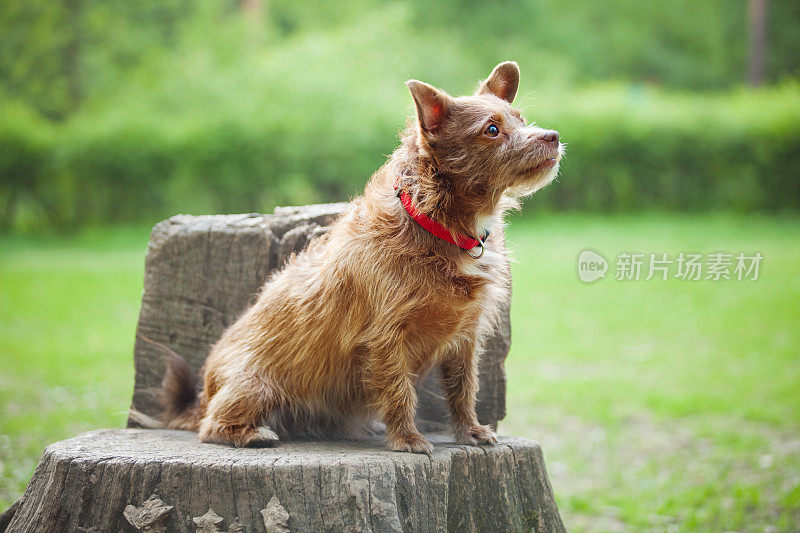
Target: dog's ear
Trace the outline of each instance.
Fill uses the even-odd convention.
[[[406,82],[415,102],[417,116],[420,126],[424,133],[435,134],[444,121],[447,114],[452,103],[452,98],[444,92],[426,83],[413,79]]]
[[[519,86],[520,74],[519,68],[516,62],[512,61],[507,61],[497,65],[493,70],[488,78],[480,84],[476,93],[477,95],[486,94],[492,94],[511,103],[515,97]]]

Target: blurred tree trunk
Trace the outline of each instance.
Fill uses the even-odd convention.
[[[241,0],[240,4],[240,8],[243,14],[249,18],[261,19],[260,18],[263,12],[263,0]]]
[[[246,21],[248,29],[248,37],[250,48],[255,49],[261,45],[263,36],[264,22],[265,0],[240,0],[240,10]]]
[[[749,60],[748,77],[749,83],[753,86],[757,86],[763,83],[765,71],[765,56],[767,36],[767,27],[766,23],[769,0],[748,0],[749,46]]]
[[[64,65],[69,96],[69,101],[70,111],[74,111],[80,104],[82,100],[83,94],[80,59],[82,30],[81,17],[81,0],[64,0],[67,13],[67,22],[70,34],[64,50]]]

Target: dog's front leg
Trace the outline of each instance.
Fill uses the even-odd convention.
[[[479,424],[475,409],[478,384],[476,357],[474,353],[474,346],[466,345],[448,355],[442,363],[443,383],[447,396],[454,431],[458,442],[471,445],[482,444],[496,444],[498,440],[491,426]]]
[[[384,405],[384,413],[383,418],[387,428],[388,447],[393,450],[429,454],[433,452],[433,447],[427,439],[420,433],[415,424],[414,417],[416,410],[417,396],[410,379],[404,377],[393,382],[381,397]]]
[[[396,348],[390,351],[390,356],[373,360],[371,381],[372,403],[377,409],[386,425],[388,448],[392,450],[428,454],[432,453],[433,447],[427,439],[419,432],[414,421],[417,403],[417,397],[410,372],[405,366],[405,362],[409,359],[401,351]]]

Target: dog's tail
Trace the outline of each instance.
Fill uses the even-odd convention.
[[[141,339],[161,349],[165,355],[166,371],[161,386],[158,392],[158,398],[162,408],[160,419],[156,419],[137,411],[132,410],[130,415],[132,420],[145,427],[152,428],[161,428],[180,429],[196,431],[200,417],[200,410],[198,392],[198,379],[185,359],[165,345],[138,334]]]

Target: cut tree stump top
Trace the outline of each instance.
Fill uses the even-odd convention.
[[[194,433],[162,430],[125,429],[93,431],[48,447],[9,523],[7,532],[50,531],[264,531],[272,532],[357,531],[393,532],[406,531],[519,531],[560,532],[564,530],[553,498],[539,445],[526,439],[502,437],[498,446],[476,447],[453,444],[448,436],[430,436],[436,448],[431,456],[388,451],[379,441],[286,441],[275,448],[241,449],[199,442]]]
[[[253,303],[257,292],[270,273],[282,267],[291,254],[302,250],[312,238],[324,234],[330,224],[350,205],[340,203],[276,208],[273,215],[252,214],[201,216],[178,215],[157,224],[152,232],[146,258],[143,300],[137,331],[139,335],[168,346],[184,357],[195,371],[200,369],[211,346],[248,305]],[[496,425],[505,415],[505,385],[504,362],[510,347],[509,307],[507,301],[501,314],[500,327],[488,341],[480,362],[477,414],[482,423]],[[135,385],[132,407],[150,416],[158,416],[160,408],[153,392],[159,386],[164,374],[164,353],[156,346],[137,336],[135,347]],[[441,427],[447,420],[448,412],[439,381],[440,375],[437,368],[418,387],[419,405],[417,415],[421,429]],[[129,427],[137,427],[135,421],[129,419]]]

